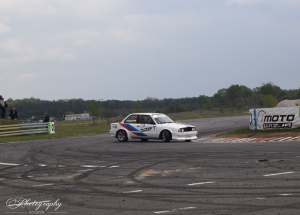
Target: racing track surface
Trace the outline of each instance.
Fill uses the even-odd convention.
[[[299,172],[300,150],[299,141],[289,142],[251,143],[218,143],[176,142],[164,143],[160,141],[141,142],[137,140],[124,143],[119,142],[108,135],[97,136],[33,141],[1,144],[0,168],[1,172],[0,179],[0,214],[27,214],[35,208],[31,206],[21,207],[12,210],[5,205],[8,199],[19,197],[39,201],[47,201],[54,202],[58,199],[63,205],[55,211],[52,206],[47,210],[43,207],[39,208],[34,214],[175,214],[299,214],[300,206]],[[231,127],[242,126],[249,121],[244,117],[228,117],[230,118],[206,119],[187,121],[204,129],[200,131],[201,136]]]

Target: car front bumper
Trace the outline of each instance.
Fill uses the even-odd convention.
[[[191,131],[189,132],[181,132],[173,133],[172,135],[172,139],[175,140],[192,140],[197,139],[197,133],[199,132],[195,131]]]

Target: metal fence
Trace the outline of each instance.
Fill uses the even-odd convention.
[[[0,137],[7,136],[25,135],[32,134],[40,134],[44,133],[53,134],[55,133],[55,129],[54,122],[50,122],[46,123],[32,123],[24,124],[12,125],[8,125],[0,126]]]

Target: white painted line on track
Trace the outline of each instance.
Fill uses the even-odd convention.
[[[44,186],[50,186],[55,184],[52,183],[50,184],[44,184],[36,185],[32,185],[33,187]]]
[[[178,169],[174,171],[179,171],[190,170],[201,169],[201,167],[197,167],[193,168],[179,169]]]
[[[5,165],[16,166],[23,165],[21,164],[6,163],[0,163],[0,165]]]
[[[279,194],[277,195],[284,196],[292,196],[294,194]]]
[[[81,165],[80,167],[94,168],[98,168],[96,167],[103,168],[107,166],[105,166],[91,165]]]
[[[46,164],[38,164],[38,165],[43,167],[48,165]]]
[[[133,190],[135,191],[131,191],[123,192],[124,193],[133,193],[142,192],[142,190]]]
[[[263,176],[269,177],[267,176],[274,176],[288,174],[292,174],[296,172],[285,172],[283,173],[269,174]]]
[[[201,183],[197,183],[187,184],[190,186],[198,185],[209,184],[216,183],[214,182],[199,182]]]
[[[267,199],[264,197],[260,197],[256,198],[256,199],[260,200]]]
[[[153,212],[156,214],[169,213],[173,211],[156,211],[158,212]]]
[[[83,170],[79,170],[75,172],[81,172],[93,170],[95,169],[85,169]]]
[[[120,166],[117,165],[115,166],[111,166],[107,168],[116,168]]]
[[[184,208],[175,209],[168,211],[159,211],[153,212],[156,214],[171,213],[171,212],[182,211],[194,209],[197,207],[186,207]]]

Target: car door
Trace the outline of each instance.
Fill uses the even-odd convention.
[[[156,138],[156,131],[157,133],[156,125],[154,121],[150,115],[141,115],[139,116],[140,132],[143,133],[145,135],[144,138],[148,137],[149,138]]]
[[[125,129],[126,129],[129,134],[130,138],[134,139],[139,138],[140,138],[140,124],[138,122],[139,115],[131,115],[123,122],[125,123],[118,123]]]

